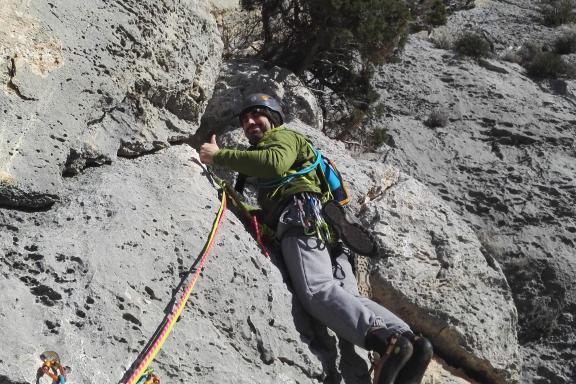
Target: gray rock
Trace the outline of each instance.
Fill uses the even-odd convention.
[[[0,352],[0,376],[11,382],[33,382],[42,350],[57,350],[66,366],[73,368],[68,379],[72,382],[93,382],[95,373],[102,382],[118,382],[161,322],[171,300],[180,298],[182,279],[200,253],[219,205],[217,192],[192,159],[198,155],[186,146],[177,146],[131,160],[120,159],[109,166],[88,169],[83,173],[66,180],[61,200],[44,213],[0,209],[0,251],[4,255],[0,264],[0,287],[3,293],[0,303],[0,335],[5,346]],[[321,359],[322,344],[311,338],[310,321],[303,316],[282,278],[281,270],[259,253],[257,245],[237,218],[227,212],[221,232],[187,306],[171,335],[152,365],[164,380],[180,383],[221,382],[319,382],[324,376]],[[318,347],[314,350],[308,347],[313,343]]]
[[[381,68],[374,83],[383,96],[385,113],[366,122],[370,128],[386,128],[393,148],[384,146],[356,161],[345,146],[322,135],[324,117],[313,96],[293,74],[260,62],[235,60],[225,63],[217,82],[222,47],[207,1],[190,3],[141,1],[77,3],[69,0],[42,4],[4,0],[0,12],[0,81],[7,86],[0,93],[0,247],[3,256],[0,262],[0,334],[6,347],[0,351],[0,382],[32,382],[42,350],[57,349],[72,370],[71,381],[92,382],[92,372],[100,372],[104,382],[119,380],[156,329],[183,276],[202,247],[218,204],[216,191],[191,159],[193,151],[179,144],[194,136],[198,143],[214,131],[224,145],[244,146],[234,115],[239,101],[248,93],[265,90],[282,99],[290,126],[309,135],[339,166],[355,199],[365,199],[350,206],[350,213],[375,229],[384,252],[373,260],[371,279],[373,295],[435,341],[436,350],[486,382],[516,382],[519,368],[513,299],[519,314],[520,355],[524,360],[521,382],[571,383],[574,378],[575,304],[574,224],[574,80],[548,85],[527,79],[518,65],[491,60],[482,67],[411,37],[401,62]],[[164,379],[179,382],[284,382],[369,383],[366,354],[341,341],[305,314],[291,294],[278,254],[272,249],[272,264],[264,259],[241,221],[228,215],[220,239],[184,314],[154,365]],[[502,2],[477,1],[477,8],[450,16],[449,32],[479,28],[500,53],[528,41],[546,42],[551,29],[533,24],[537,6],[514,0]],[[449,110],[447,126],[430,129],[422,123],[438,106]],[[458,373],[437,372],[435,364],[424,382],[461,383]]]
[[[450,359],[452,364],[475,373],[486,382],[497,383],[518,382],[520,365],[516,332],[517,315],[508,284],[498,263],[488,255],[484,255],[482,247],[475,234],[445,203],[424,186],[413,179],[389,168],[380,183],[375,183],[359,213],[363,223],[373,229],[382,245],[381,258],[374,261],[371,283],[373,296],[410,323],[414,329],[427,335],[433,343],[438,353]]]
[[[568,320],[574,312],[576,264],[573,257],[576,241],[574,202],[576,198],[574,173],[576,169],[574,149],[576,118],[573,97],[549,91],[549,87],[526,78],[521,67],[511,63],[492,61],[509,73],[500,73],[484,68],[469,60],[456,61],[452,54],[435,48],[428,42],[411,37],[400,62],[382,67],[373,82],[381,94],[386,113],[366,122],[373,128],[385,127],[396,147],[382,148],[380,154],[366,154],[364,158],[376,160],[382,158],[428,185],[455,210],[476,233],[486,252],[500,263],[512,290],[519,317],[519,337],[523,359],[522,382],[530,383],[545,382],[570,383],[574,381],[574,362],[576,334],[573,330],[573,322]],[[524,22],[523,27],[539,33],[539,26],[533,26],[522,6],[508,2],[491,8],[491,12],[515,11],[518,15],[514,22]],[[432,130],[423,123],[430,112],[439,106],[451,112],[447,126]],[[451,28],[459,28],[476,13],[478,9],[451,19]],[[492,31],[506,37],[512,27],[496,24]],[[572,86],[573,80],[566,80],[567,90]]]
[[[206,139],[212,134],[220,135],[240,127],[237,115],[238,110],[246,96],[255,93],[267,93],[277,98],[281,103],[287,121],[298,119],[317,129],[321,129],[323,123],[322,112],[312,92],[306,88],[294,74],[278,67],[269,67],[265,62],[252,60],[229,60],[224,63],[214,90],[214,97],[208,105],[202,119],[202,123],[196,139],[197,144]]]
[[[171,0],[161,4],[154,1],[92,2],[88,5],[74,1],[60,1],[56,3],[39,3],[8,0],[3,2],[0,14],[0,78],[5,86],[0,95],[0,109],[3,113],[0,137],[0,170],[4,176],[0,185],[0,205],[35,209],[51,204],[62,191],[62,172],[74,174],[86,167],[115,160],[121,140],[166,143],[187,139],[196,131],[217,75],[222,47],[207,1],[183,3]]]
[[[406,320],[415,329],[433,340],[436,350],[458,367],[474,373],[488,383],[518,382],[521,363],[516,332],[517,314],[510,289],[498,262],[485,251],[473,230],[444,202],[422,184],[393,167],[373,161],[359,161],[351,158],[340,143],[335,143],[313,130],[307,129],[308,133],[324,153],[335,160],[345,179],[354,198],[348,210],[376,235],[383,250],[379,257],[372,260],[372,273],[370,279],[374,298]],[[292,122],[291,128],[306,132],[305,126],[298,122]]]

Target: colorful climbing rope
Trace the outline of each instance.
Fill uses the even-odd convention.
[[[179,301],[170,314],[166,323],[153,342],[151,347],[142,359],[139,364],[125,384],[137,384],[140,378],[145,375],[150,364],[160,350],[182,312],[191,294],[198,277],[213,246],[214,240],[217,233],[221,226],[226,208],[226,191],[222,190],[221,204],[208,239],[203,250],[202,256],[196,268],[192,277],[185,290],[181,296]]]

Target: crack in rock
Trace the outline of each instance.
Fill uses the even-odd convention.
[[[145,155],[154,153],[162,149],[170,147],[170,144],[162,141],[143,142],[139,141],[131,141],[121,140],[120,147],[117,152],[117,156],[127,158],[134,158]]]
[[[51,209],[52,205],[59,200],[58,196],[54,194],[30,191],[26,191],[14,186],[4,184],[0,182],[0,207],[9,209],[18,210],[24,212],[43,212]]]
[[[28,384],[27,382],[23,381],[15,381],[4,375],[0,375],[0,383],[5,384]]]
[[[28,101],[37,101],[38,99],[33,97],[25,96],[21,91],[19,87],[19,86],[14,83],[14,79],[16,75],[16,57],[11,57],[10,60],[10,65],[8,68],[9,80],[7,84],[7,87],[11,90],[19,97],[23,100]]]
[[[97,167],[105,164],[109,166],[112,162],[109,156],[98,152],[94,149],[86,147],[80,150],[72,148],[69,153],[62,174],[63,177],[69,177],[74,176],[80,173],[85,169],[91,167]]]
[[[275,357],[270,345],[264,343],[262,336],[260,332],[256,327],[250,316],[248,316],[247,321],[251,331],[255,334],[257,343],[257,347],[260,354],[261,359],[264,364],[269,365],[273,363],[275,359]]]

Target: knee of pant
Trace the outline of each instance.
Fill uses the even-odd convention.
[[[389,329],[395,333],[402,334],[404,337],[404,334],[409,334],[407,333],[413,334],[409,326],[405,323],[399,319],[397,319],[397,322],[392,324],[387,324],[387,328]]]
[[[327,280],[322,282],[318,282],[312,285],[308,286],[311,299],[319,299],[321,300],[326,297],[336,283],[335,281],[331,280]]]
[[[317,289],[313,289],[313,287],[304,283],[303,281],[300,285],[298,285],[294,284],[293,288],[296,295],[301,303],[306,304],[311,302],[312,301],[314,296],[317,291]]]
[[[310,285],[304,289],[300,290],[301,292],[299,298],[303,305],[309,307],[313,309],[317,307],[322,303],[328,301],[329,297],[329,292],[334,283],[334,282],[327,281],[322,283],[317,283]]]

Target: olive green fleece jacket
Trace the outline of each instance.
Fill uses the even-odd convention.
[[[306,137],[296,132],[281,126],[265,132],[261,140],[248,150],[221,149],[216,152],[213,158],[213,164],[232,169],[244,175],[257,178],[258,182],[271,181],[298,171],[315,162],[316,156]],[[282,209],[290,196],[302,192],[309,192],[321,194],[320,180],[315,169],[307,174],[299,176],[284,186],[268,188],[260,187],[258,191],[258,201],[265,214],[264,222],[273,228],[277,226],[277,221]]]

